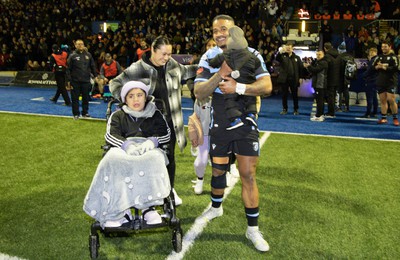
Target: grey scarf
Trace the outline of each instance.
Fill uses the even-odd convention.
[[[136,118],[148,118],[153,116],[156,110],[156,106],[154,102],[150,101],[145,105],[145,106],[144,110],[140,111],[135,111],[130,108],[125,104],[123,105],[122,110],[126,113]]]

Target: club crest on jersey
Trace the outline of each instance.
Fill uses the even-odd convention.
[[[254,151],[258,151],[259,149],[259,143],[257,142],[253,142],[253,149]]]
[[[211,145],[213,150],[216,148],[216,144],[213,144]]]

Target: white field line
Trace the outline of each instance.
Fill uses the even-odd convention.
[[[203,229],[207,226],[208,222],[196,221],[194,223],[189,230],[184,236],[182,240],[182,251],[178,253],[174,251],[172,251],[168,257],[165,259],[170,260],[182,260],[187,251],[188,252],[194,243],[197,237],[202,233]],[[230,181],[230,186],[225,189],[224,198],[225,199],[230,193],[233,189],[236,183],[238,182],[239,178],[232,178]],[[260,150],[270,135],[270,132],[264,132],[260,140]],[[209,203],[207,207],[204,209],[203,213],[207,211],[211,205],[211,203]]]

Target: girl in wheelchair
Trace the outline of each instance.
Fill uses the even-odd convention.
[[[112,113],[108,120],[105,140],[111,147],[99,164],[84,202],[83,208],[86,213],[98,221],[102,227],[118,227],[133,219],[129,208],[134,207],[141,210],[143,218],[148,225],[155,225],[162,222],[162,218],[155,209],[154,205],[162,205],[164,200],[170,193],[171,189],[168,174],[166,167],[168,163],[164,150],[170,139],[170,129],[163,115],[156,107],[148,92],[150,88],[140,81],[128,81],[121,90],[121,109]]]

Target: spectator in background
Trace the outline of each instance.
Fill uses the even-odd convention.
[[[356,19],[359,20],[364,20],[365,18],[365,16],[363,10],[359,10],[356,16]]]
[[[328,63],[327,82],[327,89],[326,94],[328,106],[328,111],[325,115],[325,118],[331,118],[335,117],[335,104],[336,92],[339,87],[340,83],[339,84],[340,76],[340,62],[338,58],[339,54],[337,50],[334,48],[330,42],[326,42],[324,45],[325,57]]]
[[[138,61],[139,60],[141,59],[143,54],[151,49],[150,48],[150,47],[146,41],[146,39],[141,39],[140,41],[140,45],[136,52],[137,56]]]
[[[67,65],[67,86],[71,89],[72,109],[72,113],[75,120],[79,119],[80,115],[85,118],[90,117],[89,110],[89,94],[91,90],[92,86],[91,79],[97,76],[96,66],[92,56],[87,50],[84,43],[81,39],[75,40],[75,46],[76,50],[68,56]],[[82,113],[80,113],[79,108],[79,96],[82,96]]]
[[[293,103],[293,114],[298,115],[299,104],[298,103],[298,89],[300,85],[300,80],[303,76],[303,66],[301,58],[293,52],[293,43],[287,43],[287,44],[279,48],[279,51],[275,59],[280,63],[280,72],[278,76],[277,83],[280,85],[282,94],[282,106],[283,108],[280,114],[285,116],[288,112],[288,101],[289,89],[292,95]]]
[[[365,82],[365,89],[367,105],[366,108],[366,112],[364,115],[364,117],[368,118],[372,117],[376,117],[378,108],[378,103],[376,86],[377,72],[373,66],[373,64],[376,58],[378,53],[377,48],[371,48],[369,49],[368,60],[368,65],[366,70],[363,74],[363,78]]]
[[[120,47],[118,51],[115,55],[116,56],[115,59],[120,65],[123,71],[128,65],[128,50],[124,42]]]
[[[333,31],[332,27],[330,25],[328,20],[324,20],[322,24],[320,29],[320,33],[323,43],[323,44],[327,42],[331,42],[332,35]]]
[[[270,0],[267,4],[266,6],[268,15],[268,18],[273,18],[275,19],[277,15],[277,13],[279,9],[279,7],[276,1],[274,0]]]
[[[331,16],[328,10],[324,10],[324,12],[322,16],[322,19],[325,20],[330,20],[331,18]]]
[[[57,85],[57,89],[56,94],[49,100],[56,103],[61,94],[64,100],[64,105],[71,106],[71,101],[68,94],[66,87],[66,78],[67,60],[68,54],[64,51],[60,50],[59,46],[55,43],[52,47],[53,52],[49,60],[49,66],[52,72],[54,73]]]
[[[7,60],[8,60],[10,55],[7,50],[7,48],[3,46],[0,54],[0,71],[6,70],[6,68]]]
[[[309,120],[316,122],[322,122],[325,120],[324,115],[324,106],[325,92],[327,88],[327,81],[328,63],[326,59],[322,50],[318,50],[316,53],[317,60],[312,64],[308,63],[304,63],[304,67],[311,73],[312,77],[312,85],[315,91],[317,108],[316,114]]]
[[[105,56],[105,62],[101,65],[99,74],[97,78],[95,78],[95,81],[98,85],[98,90],[101,98],[103,96],[104,92],[104,86],[109,83],[109,81],[116,77],[117,76],[122,72],[122,69],[120,65],[117,61],[113,59],[110,53],[106,53]]]
[[[356,42],[355,53],[354,57],[355,56],[357,58],[367,58],[368,52],[368,46],[367,42],[362,34],[360,37],[359,36]]]
[[[350,20],[354,17],[353,16],[350,10],[348,8],[345,13],[343,15],[343,19],[346,20]]]
[[[349,101],[349,96],[350,80],[345,77],[345,70],[346,64],[348,59],[354,59],[354,56],[347,52],[346,50],[346,46],[343,42],[338,48],[339,55],[338,58],[340,63],[339,78],[339,84],[337,92],[338,92],[339,96],[339,98],[337,102],[337,107],[336,111],[339,112],[346,111],[344,112],[349,112],[350,106]]]
[[[339,11],[337,10],[335,10],[333,15],[333,19],[336,20],[342,19],[341,18],[341,16]]]
[[[354,58],[355,54],[355,52],[357,41],[357,37],[354,30],[352,29],[350,30],[349,30],[347,35],[345,35],[344,40],[345,40],[346,52],[351,54]]]
[[[379,2],[375,0],[371,0],[371,2],[370,11],[374,13],[375,20],[376,19],[378,19],[380,17],[381,13],[381,8]]]

